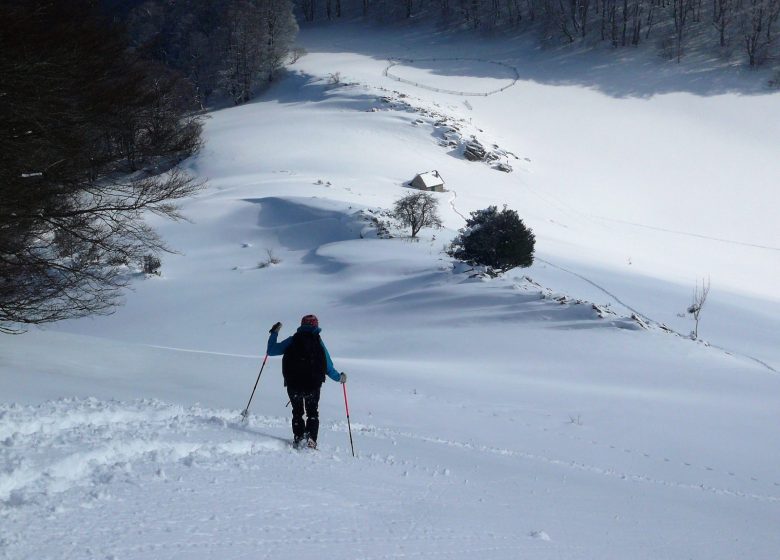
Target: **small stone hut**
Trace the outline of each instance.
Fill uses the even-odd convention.
[[[444,192],[444,181],[438,171],[434,170],[427,172],[418,174],[409,184],[413,187],[422,190],[440,192]]]

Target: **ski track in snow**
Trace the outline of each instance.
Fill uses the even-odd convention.
[[[179,352],[203,354],[229,357],[242,358],[255,360],[264,358],[262,355],[251,355],[220,352],[176,347],[145,344],[145,347]]]
[[[449,204],[454,213],[458,215],[460,217],[466,222],[467,218],[458,210],[455,204],[455,202],[457,198],[457,191],[453,190],[451,191],[453,195],[449,202]]]
[[[241,425],[236,411],[175,406],[156,401],[139,401],[134,403],[104,402],[93,399],[67,399],[34,407],[0,406],[0,450],[0,502],[12,506],[34,503],[77,488],[109,483],[117,477],[135,477],[133,464],[159,467],[172,464],[192,465],[201,464],[224,469],[231,462],[259,454],[289,450],[289,444],[285,439],[257,429],[287,432],[288,419],[252,416],[248,425]],[[533,461],[617,479],[768,502],[780,502],[779,496],[737,490],[705,484],[687,484],[540,454],[422,435],[411,432],[357,423],[352,428],[358,444],[361,436],[377,437],[395,441],[398,437],[457,449]],[[599,456],[608,457],[610,452],[630,454],[651,462],[670,463],[667,457],[654,457],[646,452],[542,428],[543,432],[603,448]],[[717,469],[683,459],[680,464],[687,468],[753,484],[769,484],[780,488],[780,482],[761,481],[756,477]],[[424,467],[399,458],[370,454],[359,458],[420,470],[434,477],[440,469]],[[346,422],[335,422],[330,425],[331,432],[347,432]],[[525,429],[536,429],[529,423],[523,423]]]
[[[593,286],[633,313],[647,322],[659,326],[660,322],[653,319],[626,303],[613,293],[604,287],[582,275],[576,272],[560,266],[539,257],[535,257],[535,260],[542,262],[552,267],[577,277]],[[744,358],[753,362],[774,373],[778,373],[777,369],[768,363],[756,357],[717,345],[708,343],[709,347],[719,350],[727,354]],[[665,330],[669,331],[683,338],[689,338],[665,324]]]
[[[111,480],[117,471],[134,462],[170,463],[179,461],[192,462],[199,458],[241,456],[281,448],[284,444],[280,441],[210,441],[188,436],[192,429],[221,430],[238,416],[232,411],[215,411],[194,407],[187,409],[154,401],[142,401],[132,404],[89,400],[69,399],[34,407],[0,406],[0,438],[2,465],[0,472],[0,501],[23,504],[32,496],[47,496],[67,491],[75,486],[90,485],[103,479]],[[283,421],[265,419],[263,425],[282,425]]]
[[[0,542],[0,557],[15,558],[16,549],[48,559],[53,549],[59,557],[114,558],[144,558],[179,557],[194,554],[208,558],[226,551],[249,550],[236,557],[278,558],[282,551],[316,552],[301,557],[321,557],[323,547],[358,547],[360,558],[430,557],[501,552],[503,557],[518,546],[515,535],[486,535],[476,529],[468,531],[448,530],[412,521],[410,526],[375,528],[365,537],[322,524],[320,516],[306,517],[329,507],[328,497],[310,493],[306,499],[278,500],[273,497],[289,485],[289,469],[391,469],[397,478],[416,474],[419,481],[439,479],[444,487],[437,489],[428,482],[417,500],[427,508],[435,507],[444,489],[452,485],[448,469],[390,455],[367,453],[354,462],[337,451],[293,451],[286,439],[272,434],[289,431],[289,419],[251,416],[247,425],[237,422],[237,411],[178,406],[152,400],[124,402],[89,399],[65,399],[36,406],[0,405],[0,522],[5,527]],[[353,504],[357,526],[366,523],[362,514],[372,509],[403,508],[410,496],[399,497],[388,487],[372,498],[364,496]],[[238,490],[255,499],[231,501],[235,509],[211,508],[215,497]],[[80,529],[72,534],[68,520],[76,514]],[[331,425],[331,431],[346,432],[346,424]],[[388,553],[388,549],[408,547],[404,553]],[[247,480],[258,480],[262,486],[247,485]],[[122,532],[115,527],[131,522]],[[271,498],[267,507],[263,505],[265,495]],[[187,507],[177,511],[182,499]]]
[[[514,423],[528,430],[540,432],[547,436],[552,435],[591,446],[600,448],[599,456],[607,456],[611,453],[620,453],[642,458],[660,465],[675,463],[693,471],[718,474],[732,480],[740,480],[751,485],[758,484],[766,484],[780,489],[780,479],[773,481],[762,479],[753,475],[741,473],[731,470],[718,469],[685,457],[673,460],[667,457],[636,448],[619,445],[573,434],[569,431],[556,430],[528,422]],[[475,413],[488,418],[493,418],[497,417],[497,412],[472,409]],[[491,447],[483,449],[487,452],[503,454],[506,449]],[[399,433],[390,431],[403,437],[416,438],[408,432]],[[683,485],[684,487],[702,489],[702,485]],[[467,444],[456,442],[454,447],[471,445],[474,449],[474,444]],[[770,496],[765,496],[771,501],[779,501],[780,497]],[[566,462],[556,459],[547,459],[559,465]],[[451,406],[457,404],[445,399],[443,403]],[[435,442],[448,445],[451,443],[444,440]],[[375,427],[369,427],[368,432],[372,431]],[[515,422],[510,416],[509,421]],[[725,490],[726,493],[733,492],[729,490]],[[426,398],[432,398],[429,394]],[[381,432],[382,428],[376,428]]]
[[[582,275],[578,273],[565,268],[537,256],[534,259],[547,265],[577,277],[596,288],[611,298],[616,302],[641,318],[646,321],[649,322],[657,323],[638,310],[623,301],[617,296],[602,286]]]
[[[481,527],[452,529],[439,522],[422,522],[461,494],[457,486],[479,474],[471,469],[493,456],[503,467],[498,471],[511,478],[521,463],[538,464],[621,484],[645,485],[767,504],[780,504],[780,496],[764,491],[737,490],[721,484],[684,482],[643,473],[638,469],[645,460],[650,471],[671,460],[524,422],[523,428],[599,447],[597,456],[607,463],[622,456],[635,457],[633,469],[604,466],[540,453],[428,435],[402,429],[357,423],[352,424],[358,458],[352,459],[344,442],[335,449],[326,444],[319,452],[294,451],[281,435],[289,432],[288,418],[251,415],[247,424],[239,423],[237,411],[173,405],[153,400],[124,402],[89,399],[65,399],[36,406],[3,405],[0,410],[0,523],[5,528],[0,543],[0,557],[15,558],[17,549],[41,558],[210,558],[228,553],[230,558],[277,558],[281,557],[320,558],[323,550],[351,550],[358,558],[509,558],[555,542],[546,532],[529,526],[524,535],[486,531]],[[350,479],[369,469],[372,489],[364,488],[357,497],[340,497],[341,526],[345,523],[356,530],[343,531],[321,524],[319,512],[334,506],[330,494],[319,495],[316,475],[301,489],[290,488],[291,472],[318,472],[328,478],[340,473]],[[683,461],[677,466],[747,485],[768,485],[756,478]],[[321,438],[326,441],[346,440],[347,423],[336,420],[321,427],[345,438]],[[380,482],[387,475],[413,484],[402,494]],[[576,546],[559,542],[561,558],[579,558]],[[450,457],[434,450],[421,454],[419,445],[445,448],[457,454]],[[415,515],[407,521],[397,515],[414,505]],[[470,484],[503,484],[500,477]],[[79,530],[73,535],[69,518],[78,518]],[[382,522],[382,511],[388,511],[393,523]],[[389,442],[378,447],[369,445],[368,439]],[[230,509],[212,507],[216,502],[230,504]],[[127,525],[126,531],[116,531],[117,524]]]
[[[618,223],[665,233],[684,236],[730,244],[773,251],[780,251],[780,247],[771,246],[716,237],[699,234],[691,232],[687,232],[643,224],[628,221],[624,220],[593,215],[594,218],[605,221]]]
[[[503,448],[479,445],[471,443],[418,435],[413,433],[373,427],[360,426],[360,432],[386,439],[400,437],[471,451],[518,458],[581,471],[632,482],[645,483],[688,490],[701,491],[721,495],[773,503],[780,503],[780,496],[744,492],[702,484],[689,484],[664,480],[640,474],[627,473],[615,469],[598,467],[588,464]],[[632,449],[601,443],[595,440],[589,440],[590,444],[603,447],[629,454],[639,455],[648,460],[653,458],[650,454]],[[716,474],[716,469],[704,466],[699,467],[684,460],[681,464],[687,468],[696,469]],[[757,477],[740,477],[753,483],[761,483]],[[737,473],[730,472],[726,474],[731,477],[738,477]],[[780,482],[773,482],[774,487],[780,487]],[[668,458],[663,458],[663,462],[670,462]],[[561,433],[555,435],[571,437]],[[573,438],[582,441],[587,441],[581,438]],[[529,428],[534,428],[529,424],[525,425]]]

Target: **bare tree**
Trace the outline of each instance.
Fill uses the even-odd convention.
[[[392,215],[397,220],[403,225],[411,228],[411,237],[414,238],[423,227],[431,227],[438,228],[442,226],[441,221],[438,215],[438,201],[432,194],[425,192],[420,192],[407,195],[395,202],[394,209]]]
[[[652,34],[661,35],[658,43],[668,58],[681,61],[688,45],[700,49],[721,50],[736,38],[743,44],[747,63],[754,65],[780,57],[775,39],[780,23],[780,0],[710,0],[712,18],[704,25],[705,11],[710,8],[703,0],[328,0],[322,7],[320,16],[332,13],[335,4],[335,18],[339,17],[341,4],[345,14],[362,14],[385,22],[413,17],[420,20],[436,18],[446,28],[501,29],[519,32],[535,29],[540,31],[544,41],[561,40],[568,42],[589,41],[594,35],[616,47],[638,46],[642,41],[650,40]],[[314,19],[313,0],[296,0],[299,11],[308,20]]]
[[[15,23],[0,35],[0,73],[3,77],[0,122],[4,122],[4,134],[0,135],[0,332],[22,332],[26,326],[112,310],[130,272],[145,256],[167,250],[160,239],[142,218],[147,211],[171,218],[180,218],[173,201],[191,195],[200,185],[171,166],[197,149],[201,125],[186,112],[191,99],[162,67],[143,63],[127,53],[120,33],[101,17],[90,0],[61,3],[42,0],[10,0],[0,5],[0,19]]]
[[[737,0],[712,0],[712,22],[719,35],[719,43],[721,47],[727,46],[730,26],[736,14],[736,8]]]
[[[292,12],[292,7],[289,0],[265,0],[260,4],[266,31],[263,38],[263,47],[261,52],[265,73],[266,81],[271,82],[279,70],[283,67],[288,54],[291,50],[293,42],[298,31],[298,27]],[[340,2],[337,6],[340,11]]]
[[[136,4],[125,18],[119,8],[114,8],[113,15],[127,26],[134,49],[183,73],[196,86],[201,103],[206,103],[210,95],[218,89],[227,94],[237,103],[246,102],[259,87],[273,80],[277,71],[284,65],[298,29],[293,12],[293,0],[179,0],[172,2],[165,0],[124,0],[123,3]],[[305,13],[309,5],[301,5]]]
[[[301,58],[307,54],[306,48],[300,47],[293,47],[290,52],[290,64],[294,64]]]
[[[740,28],[748,60],[750,66],[760,65],[766,57],[769,48],[775,40],[775,30],[780,14],[780,0],[745,0],[741,15]]]
[[[317,11],[316,4],[316,0],[297,0],[296,2],[303,16],[305,22],[310,22],[314,21]]]
[[[672,5],[671,3],[674,24],[675,40],[674,39],[675,49],[675,56],[678,63],[680,62],[683,54],[687,30],[689,23],[689,17],[693,12],[694,4],[692,0],[672,0]]]
[[[692,333],[692,339],[698,339],[698,330],[701,313],[706,302],[710,288],[710,281],[708,278],[705,282],[702,278],[701,288],[697,282],[694,292],[691,305],[687,309],[687,313],[693,316],[695,323],[694,331]]]
[[[261,71],[263,62],[261,53],[263,24],[261,15],[254,4],[248,0],[236,0],[229,9],[227,15],[228,44],[225,59],[227,63],[221,73],[222,85],[235,104],[244,103],[252,97],[252,90]]]

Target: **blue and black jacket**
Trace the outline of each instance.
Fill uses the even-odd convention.
[[[278,332],[275,331],[270,334],[267,347],[267,354],[270,356],[276,356],[283,355],[294,339],[292,335],[278,343]],[[340,373],[335,368],[329,353],[323,341],[319,339],[324,352],[327,366],[327,375],[334,381],[339,381],[340,377]],[[319,335],[322,330],[318,327],[314,327],[305,325],[298,328],[296,332],[305,332]]]

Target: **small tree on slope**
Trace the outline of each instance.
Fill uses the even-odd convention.
[[[441,221],[437,211],[438,206],[438,202],[434,196],[425,192],[420,192],[407,195],[395,202],[392,216],[399,221],[402,225],[411,229],[411,237],[414,238],[423,227],[441,227]]]
[[[695,323],[694,329],[691,333],[691,338],[697,340],[701,312],[706,302],[710,289],[710,281],[708,278],[706,282],[702,278],[701,289],[699,287],[698,280],[694,292],[691,305],[687,308],[687,312],[692,315]]]
[[[516,211],[504,207],[502,211],[498,211],[495,205],[472,213],[465,226],[454,240],[448,253],[456,259],[487,266],[499,272],[505,272],[513,268],[530,266],[533,262],[535,239],[533,232],[523,224]]]

